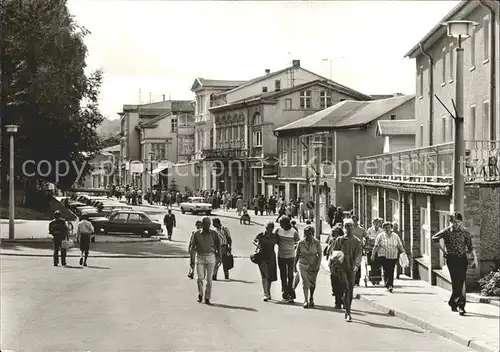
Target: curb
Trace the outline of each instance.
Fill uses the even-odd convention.
[[[497,297],[491,298],[493,297],[486,297],[474,294],[467,294],[467,302],[478,303],[494,305],[500,307],[500,301]]]
[[[48,243],[52,243],[52,238],[33,238],[31,239],[16,239],[12,240],[8,239],[0,239],[0,243],[21,244],[29,244]],[[138,240],[128,240],[130,241],[120,240],[114,241],[108,240],[102,241],[98,241],[95,243],[107,243],[105,244],[112,243],[122,244],[129,243],[146,243],[157,242],[162,241],[162,238],[148,238],[150,239]]]
[[[482,342],[465,338],[455,333],[444,330],[439,327],[429,323],[421,319],[403,312],[385,306],[365,297],[361,294],[355,294],[354,299],[362,300],[372,307],[390,316],[393,316],[406,321],[425,330],[429,331],[447,339],[451,340],[457,343],[480,352],[500,352],[492,347]],[[322,261],[321,265],[326,272],[329,273],[329,269],[326,262]]]

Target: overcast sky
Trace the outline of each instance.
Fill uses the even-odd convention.
[[[86,40],[89,52],[87,63],[90,69],[103,68],[104,80],[100,98],[100,108],[105,116],[112,119],[117,118],[123,104],[138,104],[141,89],[141,103],[149,102],[150,94],[153,101],[161,99],[162,94],[173,99],[191,99],[195,96],[189,89],[196,77],[216,79],[244,80],[263,75],[265,69],[278,70],[288,66],[293,58],[301,60],[301,66],[329,78],[331,65],[332,79],[367,94],[415,93],[415,68],[413,60],[403,59],[404,54],[449,12],[460,1],[300,1],[296,2],[278,1],[271,2],[261,1],[181,1],[69,0],[68,4],[71,12],[79,23],[91,31]]]

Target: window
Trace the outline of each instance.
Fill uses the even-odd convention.
[[[177,132],[177,120],[176,118],[172,118],[171,121],[171,132]]]
[[[392,217],[391,221],[394,222],[398,223],[399,226],[400,224],[399,212],[400,210],[400,202],[397,200],[391,200],[392,210]]]
[[[454,77],[454,51],[453,44],[450,44],[449,51],[449,80],[452,81],[453,81]]]
[[[261,147],[262,145],[262,131],[254,131],[253,134],[253,146],[256,147]]]
[[[331,92],[325,91],[321,91],[320,94],[320,109],[324,109],[331,106],[332,104],[332,97]]]
[[[446,74],[447,64],[447,48],[443,48],[442,51],[442,84],[446,84],[446,78],[447,80]]]
[[[396,115],[390,115],[390,120],[395,120],[396,119]]]
[[[129,213],[118,213],[116,214],[115,214],[112,220],[117,221],[126,221],[129,215]]]
[[[450,115],[449,117],[448,115],[447,120],[449,135],[449,141],[454,141],[454,130],[455,132],[454,125],[454,121]]]
[[[483,20],[483,31],[484,35],[483,46],[483,60],[485,63],[488,59],[489,61],[490,51],[490,33],[489,16],[486,16]]]
[[[297,137],[296,139],[295,137],[291,139],[291,166],[297,166],[298,161],[297,146]]]
[[[141,218],[140,214],[134,213],[130,213],[128,218],[128,222],[142,222],[142,216]]]
[[[429,256],[430,254],[430,226],[428,217],[429,213],[427,208],[420,208],[420,221],[421,229],[420,244],[420,248],[422,256]]]
[[[309,144],[307,136],[306,138],[304,138],[300,144],[301,146],[301,165],[305,166],[307,164],[308,160],[308,148],[306,147]],[[305,147],[304,144],[305,144],[306,145]],[[303,145],[302,142],[304,143]]]
[[[446,116],[442,116],[441,120],[441,124],[442,128],[441,133],[442,143],[445,143],[447,138],[447,132],[446,127],[447,129],[446,122],[447,118]]]
[[[421,148],[424,144],[424,127],[422,123],[420,126],[420,146]]]
[[[310,90],[300,91],[300,108],[303,109],[310,109],[311,107],[311,92]]]
[[[282,138],[281,141],[281,153],[280,162],[281,166],[287,166],[288,157],[287,148],[287,140],[284,138]]]
[[[258,112],[254,114],[253,119],[253,123],[254,127],[256,125],[261,125],[262,123],[262,118],[260,113]]]
[[[490,138],[490,128],[489,130],[490,124],[490,117],[489,102],[488,100],[483,102],[483,112],[482,116],[483,130],[483,134],[482,138],[479,139],[483,140],[489,140]]]
[[[285,99],[285,110],[291,110],[292,108],[292,99]]]
[[[475,68],[476,62],[476,32],[477,31],[473,30],[469,40],[470,40],[470,50],[469,48],[470,54],[470,62],[471,60],[470,68],[473,69]]]
[[[373,196],[372,194],[371,199],[371,218],[372,220],[379,217],[378,201],[377,196]]]
[[[418,89],[418,95],[421,97],[423,97],[424,83],[424,70],[423,66],[420,66],[419,84]]]
[[[262,87],[262,92],[264,93],[268,92],[268,88],[265,86]]]
[[[279,80],[275,80],[275,91],[280,91],[281,87],[281,81]]]
[[[191,136],[181,136],[178,141],[178,146],[179,150],[178,154],[181,155],[191,155],[193,152],[194,142],[194,138]]]
[[[471,140],[475,140],[476,138],[476,105],[471,105],[470,108],[470,133],[469,137]]]
[[[209,148],[213,148],[214,140],[214,131],[212,128],[210,131],[210,137],[209,144],[210,142]]]
[[[151,150],[154,154],[154,160],[164,160],[165,158],[165,143],[152,143],[151,146]]]

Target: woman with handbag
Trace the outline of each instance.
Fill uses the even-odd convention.
[[[216,263],[214,270],[213,276],[213,280],[217,280],[218,270],[222,264],[223,267],[224,275],[226,280],[229,280],[229,271],[232,267],[231,262],[232,257],[231,250],[232,244],[232,240],[229,229],[221,224],[220,218],[213,218],[212,223],[220,238],[221,248],[221,254],[219,259]]]
[[[253,242],[257,247],[257,251],[253,256],[253,257],[259,266],[262,281],[264,295],[262,300],[266,302],[271,300],[271,283],[277,281],[277,267],[276,254],[274,249],[278,242],[278,237],[274,231],[274,224],[271,220],[266,226],[265,231],[256,236]]]
[[[400,254],[405,252],[401,239],[397,234],[393,232],[393,224],[390,222],[385,222],[382,226],[384,232],[379,234],[375,240],[375,244],[372,251],[371,260],[375,261],[375,256],[377,254],[382,265],[384,276],[385,286],[388,292],[393,292],[393,287],[395,268]]]
[[[294,272],[297,272],[297,263],[299,267],[300,277],[302,282],[304,297],[304,301],[303,308],[314,308],[314,292],[315,292],[317,276],[321,265],[322,251],[321,242],[314,238],[314,228],[309,225],[304,228],[304,238],[298,242],[295,254],[294,267]]]

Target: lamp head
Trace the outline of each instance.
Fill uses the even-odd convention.
[[[16,133],[18,130],[19,126],[17,125],[6,125],[5,127],[7,132],[10,133]]]
[[[447,27],[447,35],[450,37],[458,38],[460,37],[464,39],[469,37],[473,34],[474,28],[478,23],[472,21],[462,20],[455,20],[442,23],[442,25]]]

